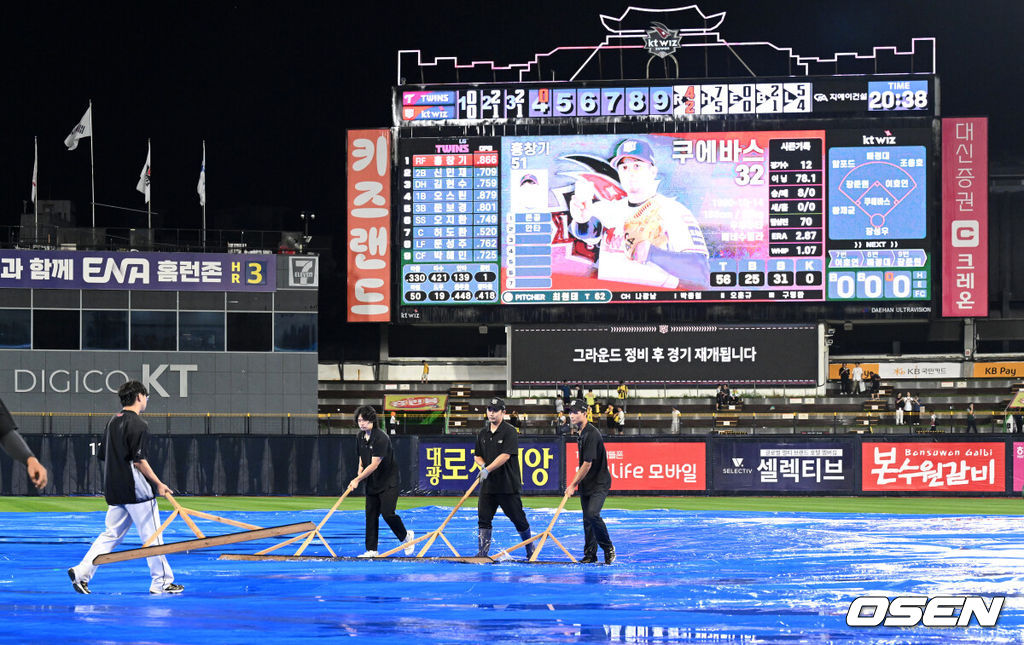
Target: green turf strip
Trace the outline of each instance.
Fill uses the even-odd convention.
[[[863,497],[612,497],[607,498],[605,508],[630,510],[651,509],[772,512],[814,512],[979,515],[1024,515],[1024,502],[1018,497],[1007,498]],[[203,511],[285,511],[330,508],[337,498],[327,497],[182,497],[176,499],[185,507]],[[0,497],[0,512],[90,512],[107,510],[103,497],[26,497]],[[404,497],[399,499],[398,509],[434,505],[451,507],[459,500],[455,497]],[[525,506],[534,508],[557,507],[561,497],[526,497],[522,498]],[[363,498],[358,497],[344,501],[339,510],[363,510]],[[579,497],[569,500],[568,509],[579,510]],[[161,499],[160,510],[171,511],[171,504]],[[475,508],[475,497],[467,501],[466,506]]]

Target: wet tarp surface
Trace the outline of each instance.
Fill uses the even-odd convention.
[[[580,642],[604,643],[734,642],[797,643],[1007,643],[1024,641],[1024,519],[999,516],[979,517],[609,510],[603,513],[619,555],[612,566],[571,564],[551,541],[542,552],[542,566],[515,562],[477,564],[431,561],[218,561],[220,553],[251,553],[279,542],[279,538],[167,556],[185,592],[177,596],[150,596],[148,570],[143,559],[103,565],[90,583],[92,595],[75,594],[66,573],[103,529],[103,514],[8,513],[0,515],[0,641],[15,643],[93,642],[126,643],[287,643],[326,638],[395,643]],[[945,628],[848,627],[847,611],[855,597],[862,596],[1007,596],[997,626]],[[363,512],[336,512],[323,533],[340,557],[363,552]],[[476,552],[476,520],[473,508],[457,513],[444,533],[464,555]],[[326,510],[282,513],[217,513],[264,527],[321,519]],[[574,499],[553,531],[576,557],[583,551],[582,519]],[[407,526],[422,534],[440,525],[450,508],[426,507],[400,512]],[[519,541],[511,523],[499,514],[495,519],[495,550]],[[179,518],[168,529],[167,542],[195,537]],[[550,510],[527,510],[535,532],[543,529],[552,518]],[[237,530],[199,519],[199,527],[210,536]],[[381,551],[398,543],[381,521]],[[140,539],[133,531],[120,548],[138,548]],[[427,555],[451,554],[439,539]],[[327,555],[315,542],[308,555]],[[294,554],[296,544],[274,552]]]

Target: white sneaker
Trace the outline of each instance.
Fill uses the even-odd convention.
[[[410,530],[407,530],[407,536],[403,544],[405,544],[404,554],[407,556],[412,556],[415,550],[415,545],[411,544],[415,537],[414,531]]]
[[[379,553],[375,550],[369,550],[364,553],[358,556],[360,558],[370,558],[377,557]]]

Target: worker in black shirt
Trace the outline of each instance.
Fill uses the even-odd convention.
[[[129,381],[119,388],[118,393],[123,409],[108,421],[105,432],[105,440],[100,446],[96,456],[104,463],[104,490],[108,508],[105,521],[106,529],[94,542],[81,562],[68,570],[74,589],[83,594],[91,593],[87,585],[98,568],[92,563],[96,556],[111,552],[123,539],[133,523],[145,544],[161,526],[156,498],[172,491],[161,481],[147,461],[148,425],[140,416],[147,406],[149,396],[146,389],[139,381]],[[150,594],[181,593],[185,587],[173,582],[174,577],[165,556],[147,557],[151,575]],[[162,536],[157,536],[154,545],[163,544]]]
[[[406,529],[396,509],[399,492],[399,472],[390,438],[377,425],[377,414],[372,406],[362,406],[356,410],[355,419],[360,431],[357,435],[357,447],[359,458],[357,476],[351,480],[348,489],[353,491],[362,481],[366,480],[365,499],[365,542],[366,552],[358,557],[376,557],[378,553],[379,516],[383,516],[386,522],[400,542],[411,543],[415,533]],[[415,547],[409,543],[404,551],[406,555],[412,555]]]
[[[0,447],[15,460],[25,464],[30,480],[40,491],[47,485],[47,471],[29,448],[22,437],[17,431],[17,427],[12,416],[0,399]]]
[[[487,556],[491,545],[492,520],[499,506],[513,523],[523,541],[531,538],[531,530],[524,512],[520,495],[522,490],[517,433],[514,427],[504,420],[505,403],[501,398],[493,398],[488,402],[487,411],[488,424],[478,433],[475,448],[475,463],[479,469],[478,476],[482,480],[478,503],[478,557]],[[526,546],[528,558],[534,552],[534,542]]]
[[[579,432],[578,442],[579,467],[572,482],[566,488],[566,494],[571,495],[578,487],[580,493],[585,537],[584,556],[581,563],[597,563],[597,546],[603,548],[605,564],[612,564],[616,557],[615,549],[610,539],[606,525],[600,515],[604,502],[610,490],[612,479],[608,468],[607,457],[603,439],[597,427],[587,421],[586,413],[587,405],[585,401],[575,400],[570,405],[569,410],[571,426]]]

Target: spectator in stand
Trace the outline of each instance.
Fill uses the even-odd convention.
[[[680,419],[681,413],[677,408],[673,407],[671,413],[671,423],[670,430],[672,434],[679,434],[680,428]]]
[[[564,402],[562,398],[557,395],[554,400],[555,406],[555,411],[556,415],[564,412]]]
[[[621,435],[624,434],[625,420],[625,412],[624,408],[616,407],[615,422],[617,430],[617,434]]]
[[[576,400],[582,400],[584,397],[583,392],[584,392],[582,383],[581,383],[577,385]]]
[[[430,372],[429,366],[426,360],[422,360],[422,364],[421,383],[425,383],[428,382],[429,370]]]
[[[628,386],[621,379],[617,391],[618,403],[618,407],[625,411],[629,390]]]
[[[913,407],[913,398],[910,392],[907,392],[902,399],[903,403],[902,403],[904,414],[900,416],[904,419],[904,423],[909,424],[913,423],[912,405]]]
[[[864,384],[863,380],[864,372],[862,368],[858,362],[854,367],[852,371],[853,389],[850,393],[862,394],[864,390]]]
[[[390,417],[387,422],[389,434],[394,435],[398,434],[399,426],[399,422],[396,416],[396,411],[391,411]]]
[[[930,417],[930,423],[929,432],[937,432],[937,417],[935,413],[932,413]]]
[[[588,408],[595,408],[596,397],[593,392],[591,387],[587,392],[585,398]]]
[[[1015,428],[1014,433],[1024,433],[1024,416],[1018,413],[1013,415],[1014,427]]]
[[[609,401],[605,409],[606,423],[606,428],[607,434],[612,434],[615,428],[615,408]]]
[[[918,425],[920,421],[920,414],[921,406],[919,401],[916,397],[912,397],[911,400],[911,421],[910,421],[912,425]]]
[[[976,421],[975,414],[974,404],[973,402],[968,405],[967,412],[967,433],[979,433]]]
[[[880,376],[877,372],[871,371],[869,379],[870,377],[872,399],[878,399],[880,390]]]
[[[560,388],[561,394],[562,396],[563,406],[567,406],[570,402],[571,396],[570,386],[568,385],[567,381],[562,381]]]
[[[901,426],[904,422],[904,403],[905,401],[903,393],[897,393],[895,404],[895,423]]]
[[[514,427],[518,433],[520,431],[520,420],[518,414],[514,411],[509,411],[508,423]]]
[[[563,427],[566,427],[568,424],[568,420],[564,412],[565,411],[560,411],[555,418],[553,422],[553,425],[557,434],[564,434]]]
[[[841,395],[849,395],[851,392],[851,373],[849,368],[846,363],[842,363],[839,369],[839,373],[841,385]]]

